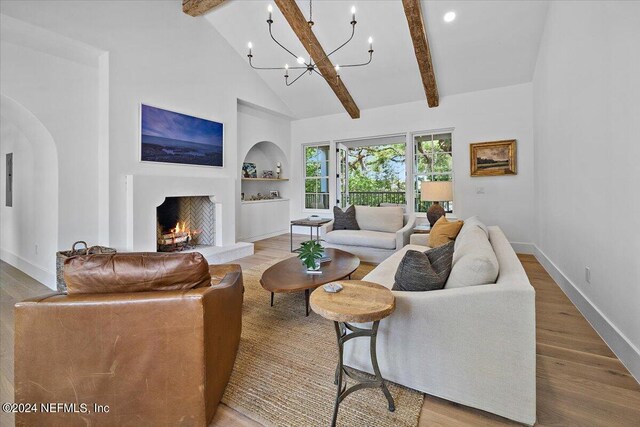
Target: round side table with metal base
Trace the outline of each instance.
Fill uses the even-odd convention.
[[[380,320],[391,314],[395,308],[395,299],[390,290],[378,284],[355,280],[338,282],[343,286],[343,290],[337,293],[327,293],[320,287],[311,294],[310,303],[313,310],[327,319],[334,321],[339,353],[339,357],[334,379],[337,389],[331,426],[335,426],[340,403],[350,394],[358,390],[366,388],[381,388],[388,402],[389,411],[395,411],[394,401],[383,379],[377,362],[376,341],[378,328]],[[347,371],[343,364],[343,350],[345,342],[358,337],[369,337],[371,361],[375,377],[371,379],[360,374]],[[371,329],[356,327],[350,323],[365,323],[373,322]],[[344,375],[358,382],[347,389],[344,379]]]

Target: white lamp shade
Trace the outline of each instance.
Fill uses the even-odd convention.
[[[421,183],[421,201],[438,201],[436,202],[445,201],[449,201],[453,200],[453,189],[452,182],[448,181],[431,182],[425,181]]]

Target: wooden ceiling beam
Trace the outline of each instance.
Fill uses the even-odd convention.
[[[439,106],[439,98],[435,75],[424,21],[421,9],[420,0],[402,0],[403,5],[413,43],[415,53],[429,107],[433,108]]]
[[[225,2],[227,0],[183,0],[182,3],[183,11],[184,13],[194,17],[203,15],[203,14]]]
[[[360,111],[358,107],[344,84],[337,74],[336,70],[320,44],[304,16],[297,5],[295,0],[273,0],[297,36],[300,41],[311,57],[312,61],[317,64],[317,68],[336,95],[350,116],[354,119],[360,118]]]

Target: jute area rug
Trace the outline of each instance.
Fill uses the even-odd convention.
[[[313,312],[304,317],[304,293],[276,294],[274,307],[270,307],[269,300],[270,294],[262,288],[259,282],[262,272],[279,259],[269,263],[243,271],[245,288],[243,314],[243,328],[239,350],[232,375],[223,398],[225,404],[258,422],[268,426],[330,426],[336,391],[336,387],[333,383],[338,353],[333,323]],[[387,410],[387,403],[380,389],[370,389],[360,390],[348,396],[340,405],[338,420],[339,426],[416,426],[423,402],[423,394],[392,383],[387,384],[395,401],[396,411],[392,413]],[[372,266],[362,265],[351,278],[359,279],[371,270]]]

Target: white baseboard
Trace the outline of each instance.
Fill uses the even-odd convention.
[[[57,290],[56,283],[56,276],[55,272],[50,272],[11,252],[4,249],[0,249],[0,259],[15,267],[39,282],[53,290]]]
[[[640,381],[640,350],[633,345],[626,337],[578,288],[537,246],[533,245],[535,250],[534,254],[538,260],[571,301],[630,372],[639,383]]]
[[[535,245],[531,243],[513,242],[509,242],[516,253],[525,254],[535,254]]]
[[[246,242],[253,242],[285,234],[289,234],[289,230],[282,230],[274,232],[265,234],[257,236],[248,237],[244,237],[238,238],[239,241]]]

